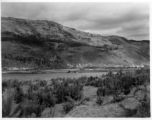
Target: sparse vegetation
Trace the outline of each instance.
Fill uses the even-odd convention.
[[[150,98],[148,98],[148,93],[147,89],[139,89],[139,86],[145,86],[149,84],[150,80],[150,73],[148,70],[142,69],[132,73],[119,71],[118,73],[114,74],[110,71],[108,74],[101,77],[82,77],[77,79],[73,78],[62,78],[52,79],[50,83],[48,84],[47,85],[47,81],[38,79],[39,80],[30,81],[8,80],[2,80],[3,97],[6,95],[6,90],[10,89],[13,93],[12,95],[5,100],[3,99],[3,117],[41,117],[41,113],[47,108],[50,108],[50,113],[52,117],[54,116],[54,112],[51,112],[56,104],[62,104],[64,113],[66,114],[70,112],[75,106],[82,104],[82,100],[84,102],[85,98],[83,98],[83,87],[86,86],[91,86],[98,87],[97,92],[97,99],[96,103],[101,106],[103,106],[102,105],[104,101],[104,97],[111,95],[113,96],[113,101],[112,99],[111,103],[115,103],[123,101],[130,93],[133,88],[134,88],[138,89],[134,92],[140,91],[139,90],[145,91],[145,95],[144,98],[139,100],[140,104],[140,105],[135,111],[127,110],[125,111],[129,113],[125,116],[131,117],[129,116],[142,117],[149,117],[150,115]],[[18,106],[19,106],[16,111],[14,113],[8,110],[12,110],[14,104]],[[19,113],[15,115],[14,116],[15,113]],[[137,95],[133,94],[135,95],[133,97]]]

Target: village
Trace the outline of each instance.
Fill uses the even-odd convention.
[[[67,67],[68,65],[68,69],[82,69],[80,70],[85,69],[83,70],[88,69],[116,69],[120,68],[120,69],[135,68],[143,68],[147,65],[140,64],[142,65],[136,65],[134,64],[126,66],[128,65],[120,65],[106,64],[96,64],[90,63],[80,64],[82,63],[74,64],[69,64],[68,62]],[[40,70],[40,68],[30,67],[4,67],[3,66],[2,71],[25,71],[36,70]],[[52,69],[50,68],[44,68],[47,69]]]
[[[128,65],[120,65],[106,64],[98,64],[88,63],[84,64],[78,63],[80,64],[74,64],[76,65],[71,64],[67,64],[68,67],[71,68],[82,68],[80,69],[85,68],[143,68],[146,66],[142,64],[140,65],[136,65],[134,64],[126,66]]]

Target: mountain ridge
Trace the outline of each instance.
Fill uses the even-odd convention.
[[[2,67],[17,66],[31,66],[57,68],[69,68],[68,64],[76,65],[77,64],[84,64],[88,63],[97,64],[101,64],[106,65],[104,64],[123,65],[144,64],[149,65],[149,41],[141,41],[129,40],[123,37],[114,35],[108,36],[102,36],[98,34],[93,34],[77,30],[76,29],[67,27],[52,21],[42,20],[31,20],[14,18],[10,18],[2,17],[1,20],[2,50]]]

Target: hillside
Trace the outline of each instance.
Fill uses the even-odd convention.
[[[150,60],[149,56],[149,41],[141,41],[127,40],[126,38],[118,36],[100,36],[102,35],[88,33],[76,30],[73,28],[66,27],[60,24],[51,21],[41,20],[32,20],[13,18],[7,18],[1,17],[1,31],[2,39],[1,37],[2,45],[2,67],[35,67],[64,68],[68,68],[68,64],[76,65],[80,63],[83,64],[90,63],[97,64],[128,65],[132,65],[134,64],[139,65],[144,64],[149,65]]]

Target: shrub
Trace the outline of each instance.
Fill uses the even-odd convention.
[[[40,117],[43,110],[44,110],[45,106],[38,104],[31,100],[25,99],[27,100],[23,100],[25,101],[22,103],[21,109],[22,108],[21,112],[20,117],[31,117],[31,116],[33,113],[37,116],[35,117]]]
[[[85,85],[88,80],[88,77],[84,76],[83,76],[79,78],[77,78],[77,81],[81,82],[82,85]]]
[[[20,87],[16,87],[15,89],[14,98],[15,103],[19,103],[23,101],[24,97],[24,95],[22,89]]]
[[[47,107],[54,107],[56,101],[55,98],[52,93],[47,93],[44,98],[44,100],[43,104]]]
[[[98,77],[91,77],[93,76],[89,77],[85,85],[88,86],[92,86],[97,87],[101,86],[102,82],[103,79]]]
[[[105,96],[106,94],[106,88],[104,87],[99,87],[97,90],[97,96]]]
[[[21,86],[21,82],[19,80],[15,79],[16,80],[11,80],[10,85],[10,86],[16,88],[14,87],[18,87]]]
[[[93,83],[95,79],[92,77],[87,80],[90,82],[87,82],[91,85],[95,85],[96,83],[96,87],[98,83],[98,87],[97,94],[99,96],[111,95],[110,94],[115,96],[119,99],[117,96],[122,93],[126,95],[129,94],[132,88],[133,87],[139,85],[143,85],[146,81],[150,81],[149,78],[150,80],[149,75],[150,77],[149,73],[145,72],[145,70],[141,70],[141,71],[136,73],[136,72],[133,74],[128,72],[124,72],[124,74],[121,70],[116,74],[112,74],[114,73],[110,72],[101,79],[103,80],[100,80],[99,77],[95,84],[91,84]],[[139,73],[141,74],[136,74]]]
[[[144,97],[142,98],[138,98],[138,100],[141,104],[142,105],[138,106],[136,114],[135,113],[134,117],[150,117],[150,95],[149,97],[150,92],[149,94],[150,91],[147,90],[146,85],[144,85],[144,88],[136,88],[135,92],[134,93],[134,97],[136,94],[136,92],[140,91],[140,90],[144,92]]]
[[[145,83],[145,82],[149,82],[150,81],[150,77],[149,79],[150,75],[149,74],[143,73],[144,74],[136,75],[135,78],[137,82],[136,85],[141,85]]]
[[[41,80],[40,83],[40,87],[45,87],[47,84],[48,83],[44,80]]]
[[[3,89],[8,88],[15,87],[13,88],[21,86],[22,84],[22,82],[21,82],[16,79],[12,80],[14,79],[9,79],[5,80],[6,79],[2,80],[2,87]]]
[[[31,88],[31,91],[36,91],[41,87],[37,84],[35,85],[31,84],[29,87],[29,91]]]
[[[134,115],[134,117],[150,117],[150,100],[147,100],[143,102],[137,109],[137,111]]]
[[[6,88],[8,88],[9,85],[10,87],[10,80],[2,80],[2,92],[4,92]]]
[[[56,101],[54,96],[52,92],[51,91],[46,93],[44,92],[46,91],[41,91],[37,93],[36,96],[36,100],[38,104],[43,105],[46,107],[53,107],[54,106]]]
[[[112,103],[119,102],[125,99],[125,97],[120,95],[115,95],[114,94]]]
[[[72,84],[70,80],[65,80],[59,83],[55,83],[54,88],[54,93],[57,99],[58,104],[59,103],[67,101],[66,100],[66,96],[68,96],[75,100],[77,100],[81,99],[82,95],[83,84],[82,86],[81,83],[80,84],[77,80],[72,82]]]
[[[74,104],[70,102],[65,102],[63,105],[63,110],[65,114],[69,113],[74,107]]]
[[[56,100],[52,91],[51,90],[53,89],[49,89],[45,87],[46,88],[39,88],[39,90],[35,91],[34,92],[33,87],[30,87],[33,85],[31,85],[28,90],[26,94],[25,92],[24,99],[21,103],[22,103],[22,111],[20,116],[23,117],[32,117],[33,112],[35,115],[35,117],[39,117],[41,116],[41,112],[45,109],[43,108],[49,107],[53,107],[55,104]]]
[[[8,95],[7,93],[8,96],[2,99],[2,117],[18,117],[18,112],[20,112],[21,108],[20,110],[20,105],[18,105],[18,106],[14,108],[13,103],[13,99],[14,95],[12,94],[10,88],[8,91]]]
[[[45,80],[36,79],[35,82],[36,80],[36,86],[39,87],[45,87],[47,85],[47,81]]]
[[[122,106],[126,111],[126,117],[150,117],[150,100],[149,91],[147,89],[145,84],[144,87],[145,88],[142,88],[136,87],[136,90],[134,92],[132,97],[136,98],[140,104],[137,108],[133,110],[126,108],[123,106]],[[140,91],[144,92],[144,96],[145,97],[141,98],[137,96],[136,97],[136,93],[139,91]]]
[[[119,82],[121,86],[121,92],[122,92],[126,95],[130,93],[131,88],[133,87],[133,81],[134,83],[133,78],[133,77],[128,74],[129,75],[125,74],[127,75],[123,75],[121,78],[120,82]]]
[[[95,102],[99,105],[102,105],[103,101],[103,97],[101,96],[97,96],[97,101]]]
[[[30,85],[26,93],[25,94],[25,98],[27,98],[29,100],[33,100],[35,96],[34,92],[33,87],[34,86]]]
[[[47,87],[43,88],[39,88],[39,90],[35,91],[34,92],[33,87],[29,87],[29,88],[26,94],[25,93],[25,97],[29,100],[35,101],[37,104],[43,105],[43,104],[47,107],[55,106],[54,105],[56,100],[53,92],[52,88],[50,89]]]

